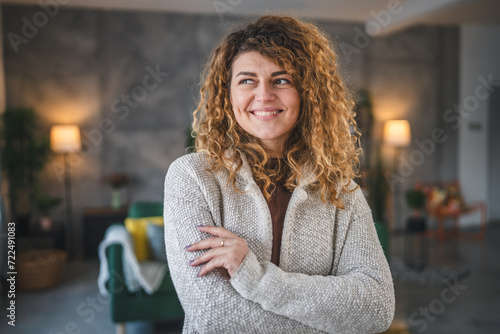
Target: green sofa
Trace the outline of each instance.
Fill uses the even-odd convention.
[[[389,263],[390,258],[389,255],[389,243],[390,245],[389,236],[389,231],[386,222],[376,221],[375,222],[375,226],[377,234],[386,258]]]
[[[111,319],[116,325],[116,329],[117,333],[125,333],[125,323],[132,321],[153,321],[180,320],[184,318],[184,313],[177,296],[172,282],[169,273],[167,273],[158,291],[151,295],[143,291],[136,293],[130,293],[125,286],[122,258],[122,245],[111,245],[106,250],[106,254],[110,276],[107,287],[111,297],[110,304]],[[159,216],[163,216],[163,205],[159,202],[135,202],[130,207],[128,216],[132,218]]]

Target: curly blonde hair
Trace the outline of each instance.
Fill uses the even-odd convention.
[[[289,192],[297,187],[305,166],[309,166],[316,179],[312,184],[314,190],[321,189],[321,198],[324,202],[328,200],[339,208],[345,208],[339,197],[339,190],[347,191],[351,180],[358,175],[360,150],[358,133],[352,109],[354,104],[344,88],[336,61],[336,55],[327,37],[315,26],[287,16],[266,15],[241,29],[227,35],[214,50],[210,61],[206,64],[203,76],[200,102],[194,113],[193,134],[196,138],[195,147],[198,152],[206,152],[213,170],[227,168],[230,174],[228,184],[231,180],[236,191],[236,173],[243,163],[239,153],[245,154],[255,179],[268,200],[279,181]],[[259,139],[244,131],[235,119],[230,100],[231,67],[236,55],[251,51],[256,51],[274,61],[291,75],[300,97],[301,105],[299,116],[284,147],[282,161],[269,168],[270,152]]]

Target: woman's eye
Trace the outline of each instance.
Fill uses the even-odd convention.
[[[250,84],[255,82],[251,79],[244,79],[239,82],[241,84]]]
[[[279,78],[274,81],[275,84],[280,85],[287,84],[291,84],[290,80],[282,78]]]

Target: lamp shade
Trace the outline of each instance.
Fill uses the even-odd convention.
[[[52,150],[57,153],[69,153],[79,151],[81,148],[81,140],[79,128],[77,125],[54,125],[51,129],[50,137],[51,145]]]
[[[409,122],[406,120],[391,120],[385,122],[383,135],[385,144],[398,147],[402,147],[409,146],[411,141],[411,134]]]

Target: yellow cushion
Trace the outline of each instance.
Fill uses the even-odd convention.
[[[124,223],[127,230],[131,235],[134,247],[134,250],[138,261],[142,261],[147,260],[151,258],[150,250],[147,235],[147,225],[151,223],[158,225],[163,225],[163,217],[159,216],[157,217],[129,218],[126,218]]]

